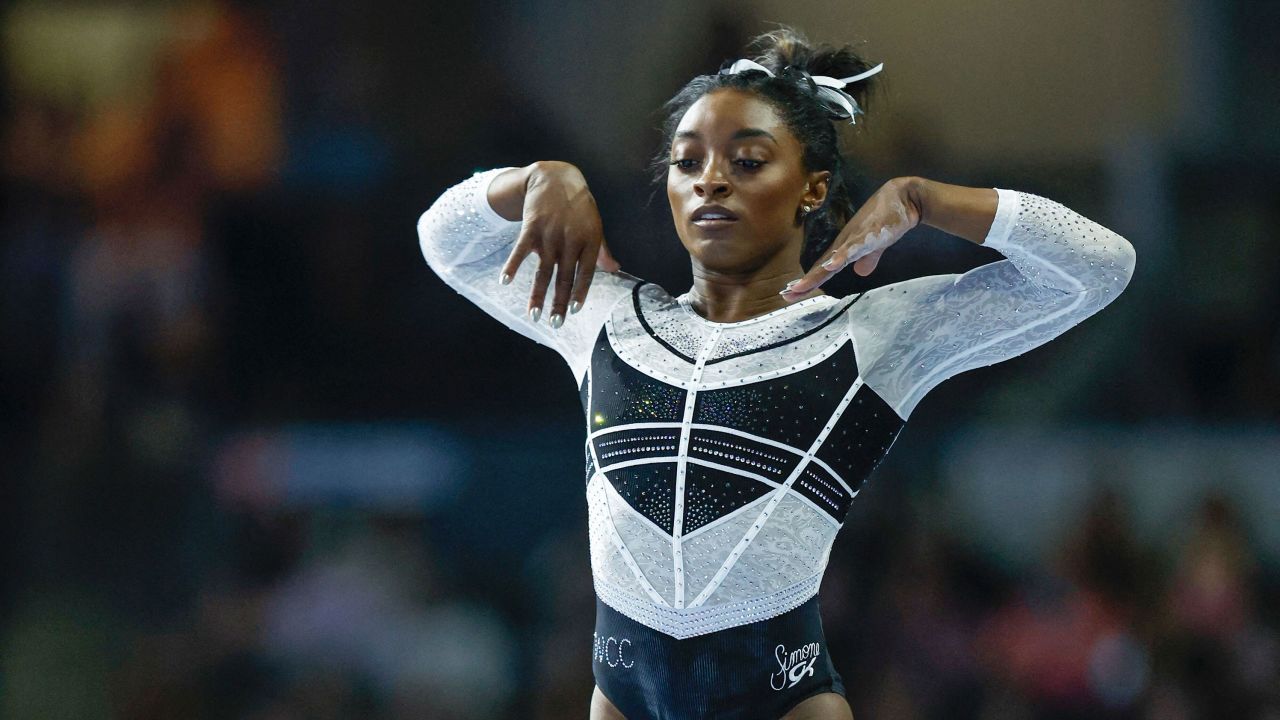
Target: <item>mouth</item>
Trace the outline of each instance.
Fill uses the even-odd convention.
[[[722,206],[714,205],[706,205],[695,210],[690,217],[692,224],[705,229],[728,228],[738,221],[737,215]]]

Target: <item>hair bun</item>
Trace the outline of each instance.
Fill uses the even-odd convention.
[[[779,76],[806,73],[811,76],[822,75],[837,78],[853,77],[870,69],[874,66],[863,58],[852,45],[835,46],[811,43],[803,33],[791,26],[782,25],[778,28],[755,36],[747,45],[747,49],[756,54],[752,59]],[[843,91],[853,97],[859,106],[865,109],[872,90],[880,81],[878,75],[846,86]]]

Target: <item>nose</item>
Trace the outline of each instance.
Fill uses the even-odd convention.
[[[731,191],[729,183],[720,170],[717,163],[707,163],[705,172],[693,184],[696,196],[703,197],[727,196]]]

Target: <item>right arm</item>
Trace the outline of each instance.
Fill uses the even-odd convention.
[[[478,173],[447,189],[420,218],[417,225],[420,246],[427,264],[447,285],[511,329],[558,352],[570,366],[580,385],[599,329],[615,303],[629,293],[638,279],[624,272],[595,268],[597,253],[602,264],[617,267],[598,233],[591,237],[594,201],[584,210],[582,196],[565,197],[584,190],[564,181],[565,163],[536,163],[522,168],[499,168]],[[580,311],[564,313],[562,326],[553,328],[549,317],[532,316],[528,310],[542,307],[555,262],[542,263],[541,255],[528,260],[530,251],[577,262],[561,262],[559,268],[569,267],[564,279],[557,278],[552,309],[562,312],[571,299],[583,298]],[[500,281],[503,271],[512,275],[509,284]],[[573,283],[575,263],[577,280]]]

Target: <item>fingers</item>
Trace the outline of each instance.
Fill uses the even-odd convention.
[[[578,312],[584,304],[597,267],[613,273],[620,270],[620,265],[609,251],[602,235],[601,222],[592,197],[575,192],[566,205],[564,199],[554,194],[547,198],[526,196],[525,220],[515,246],[500,272],[500,282],[509,283],[530,252],[537,253],[538,263],[531,286],[527,313],[532,322],[540,322],[545,309],[547,322],[554,328],[562,327],[568,312]],[[547,308],[548,292],[552,300]]]
[[[522,227],[516,243],[501,270],[499,281],[503,284],[509,283],[530,253],[534,252],[538,260],[538,267],[535,276],[527,309],[527,316],[535,322],[539,320],[544,305],[546,289],[555,263],[547,258],[545,238],[542,237],[541,224],[534,222],[526,221]]]
[[[529,253],[533,251],[536,244],[539,231],[536,225],[531,222],[525,222],[521,229],[516,242],[507,260],[500,270],[499,282],[507,285],[516,274],[520,266]]]
[[[546,305],[548,289],[552,295],[547,321],[553,329],[561,327],[570,308],[570,301],[574,300],[573,312],[577,311],[585,301],[586,294],[593,277],[594,266],[591,262],[598,254],[593,244],[574,239],[569,232],[563,232],[556,242],[545,242],[541,245],[547,251],[539,253],[539,263],[531,292],[529,316],[534,322],[538,322]],[[548,248],[553,246],[561,249],[554,257]]]
[[[594,253],[596,264],[592,264],[593,254],[591,246],[585,246],[577,260],[577,272],[574,286],[571,294],[572,300],[568,310],[573,314],[579,311],[586,300],[587,294],[594,277],[595,271],[599,265],[599,258],[603,257],[605,252],[602,245],[602,249]]]
[[[582,254],[580,249],[575,252],[567,242],[557,260],[555,276],[555,288],[550,315],[548,320],[553,328],[557,328],[562,325],[566,314],[571,292],[575,282],[576,267]]]
[[[839,248],[817,264],[798,281],[789,286],[785,293],[781,293],[786,297],[798,296],[808,292],[814,288],[819,287],[846,265],[845,259],[844,248]]]
[[[596,269],[603,269],[609,272],[620,271],[620,265],[609,253],[605,240],[596,229],[591,231],[595,235],[580,245],[566,242],[567,251],[562,266],[562,273],[557,275],[557,309],[553,311],[553,316],[559,312],[561,324],[564,317],[564,304],[561,300],[560,292],[563,288],[569,313],[577,313],[585,303]],[[553,321],[554,328],[560,326]],[[599,241],[597,249],[596,237]]]
[[[880,258],[884,251],[878,250],[863,257],[853,263],[853,269],[859,275],[865,277],[871,274],[878,264]]]
[[[556,260],[543,251],[539,256],[539,263],[535,274],[532,288],[528,313],[530,318],[536,323],[541,316],[545,303],[546,292],[556,265]]]
[[[843,236],[838,236],[835,244],[836,248],[828,253],[816,263],[813,268],[797,282],[790,286],[785,296],[798,296],[820,286],[850,263],[859,259],[866,254],[869,249],[864,242],[846,239],[841,242]]]
[[[795,297],[806,293],[826,282],[829,278],[850,264],[854,264],[855,272],[862,276],[867,276],[873,271],[885,249],[895,243],[902,233],[899,227],[886,225],[874,231],[864,233],[860,232],[847,236],[843,230],[834,243],[837,247],[822,259],[804,276],[800,280],[789,286],[783,297]]]
[[[569,313],[577,313],[585,303],[590,286],[598,269],[608,272],[617,272],[621,270],[620,263],[613,257],[608,249],[605,239],[601,237],[598,251],[593,251],[593,246],[589,244],[585,246],[577,260],[577,271],[576,280],[571,295],[572,300],[569,306]]]

